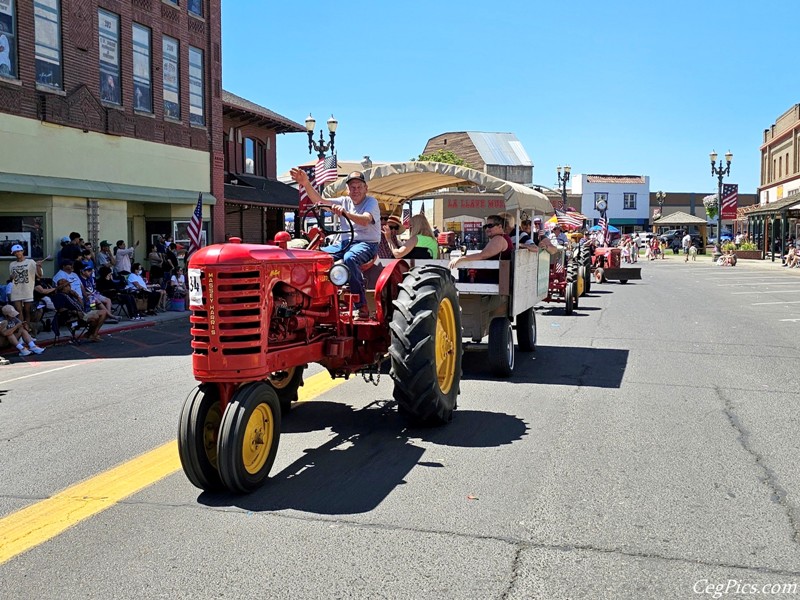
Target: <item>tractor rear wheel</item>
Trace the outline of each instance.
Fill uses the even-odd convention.
[[[583,282],[583,295],[589,294],[591,277],[590,273],[587,273],[587,270],[585,266],[581,265],[578,272],[578,276]]]
[[[301,365],[284,370],[271,373],[266,381],[275,391],[278,397],[281,409],[282,416],[286,415],[291,411],[291,403],[298,400],[298,391],[299,387],[304,385],[303,379],[303,375],[306,365]]]
[[[261,381],[244,385],[237,390],[223,414],[218,445],[218,461],[220,477],[225,487],[234,492],[247,493],[259,487],[267,478],[276,456],[279,442],[281,426],[280,404],[275,389]]]
[[[218,388],[212,384],[201,384],[193,389],[185,400],[180,416],[178,438],[179,457],[185,474],[192,484],[203,490],[211,491],[222,489],[222,484],[217,465],[217,443],[222,416]]]
[[[516,327],[518,344],[521,351],[526,352],[531,352],[535,351],[535,347],[537,334],[536,326],[535,313],[533,308],[529,308],[518,315],[516,321]]]
[[[575,296],[574,296],[572,284],[567,284],[564,290],[565,302],[565,315],[570,315],[573,313],[575,306]]]
[[[423,425],[439,425],[449,422],[456,407],[461,377],[462,347],[461,315],[455,283],[449,270],[432,264],[409,270],[399,285],[397,297],[393,302],[394,309],[390,325],[391,343],[389,350],[391,362],[391,375],[394,381],[394,398],[401,410]]]
[[[490,323],[488,339],[488,348],[490,369],[495,376],[502,377],[508,377],[512,375],[514,367],[514,346],[510,320],[505,317],[496,317]]]

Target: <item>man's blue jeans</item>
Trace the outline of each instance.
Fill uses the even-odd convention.
[[[339,244],[323,248],[323,251],[332,254],[336,260],[343,260],[349,271],[350,276],[349,280],[350,290],[351,294],[358,294],[359,300],[356,309],[366,305],[366,294],[364,289],[363,278],[360,268],[361,265],[365,264],[371,260],[377,255],[379,243],[355,242],[344,252]]]

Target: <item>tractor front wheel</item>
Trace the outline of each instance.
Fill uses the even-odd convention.
[[[535,347],[537,335],[535,313],[534,308],[529,308],[518,315],[516,321],[516,327],[518,344],[521,351],[526,352],[531,352],[535,351]]]
[[[225,487],[234,492],[245,493],[255,490],[266,480],[273,464],[278,450],[281,426],[281,416],[279,400],[275,390],[270,385],[260,382],[245,385],[238,389],[223,414],[218,445],[218,460],[220,477]]]
[[[579,301],[580,295],[578,289],[578,281],[574,281],[568,285],[568,289],[569,287],[569,292],[573,295],[574,301],[574,307],[576,310],[579,306]]]
[[[180,460],[185,474],[192,484],[203,490],[211,491],[222,489],[222,484],[217,466],[217,443],[222,415],[218,389],[214,384],[202,384],[194,388],[185,400],[180,416],[178,436],[178,447]]]
[[[510,320],[505,317],[496,317],[490,323],[488,341],[489,362],[492,373],[496,376],[505,378],[511,376],[513,372],[515,359],[514,354],[514,346]]]
[[[282,416],[288,414],[291,409],[291,403],[298,400],[298,388],[304,385],[303,378],[303,374],[305,369],[305,365],[301,365],[281,371],[271,373],[266,382],[274,389],[279,400]]]
[[[605,281],[604,276],[604,272],[603,268],[599,267],[597,268],[596,268],[594,273],[595,277],[595,281],[598,283],[601,283]]]
[[[391,344],[389,351],[391,362],[391,375],[394,381],[394,398],[401,410],[423,425],[439,425],[449,422],[456,407],[460,384],[462,355],[461,317],[456,286],[450,271],[434,264],[409,270],[399,285],[391,322]]]

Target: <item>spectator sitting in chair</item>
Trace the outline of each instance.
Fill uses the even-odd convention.
[[[133,270],[128,277],[126,291],[134,292],[147,299],[147,315],[156,315],[156,307],[160,304],[162,297],[166,293],[162,290],[150,290],[142,276],[142,269],[140,263],[134,263],[132,266]]]
[[[53,282],[56,284],[63,280],[67,280],[70,284],[71,288],[79,298],[83,299],[84,292],[80,278],[78,274],[74,270],[76,263],[80,269],[83,263],[79,261],[65,260],[61,266],[61,270],[56,273],[53,277]]]
[[[2,313],[5,319],[2,324],[0,331],[9,341],[13,345],[18,349],[21,356],[29,356],[31,353],[40,354],[45,350],[36,345],[34,340],[29,333],[23,326],[23,322],[18,318],[19,313],[12,305],[7,305],[2,308]],[[27,349],[24,344],[27,344]]]
[[[173,272],[173,274],[170,280],[168,295],[173,298],[184,298],[186,295],[186,280],[181,267],[177,267]]]
[[[135,320],[141,320],[142,318],[138,313],[135,296],[125,291],[126,283],[123,279],[114,280],[111,268],[108,266],[104,266],[99,269],[97,279],[97,290],[112,300],[116,299],[119,304],[123,306],[130,319]]]
[[[58,314],[67,311],[75,313],[89,325],[87,332],[87,338],[95,343],[100,341],[99,331],[105,321],[105,313],[97,310],[93,310],[86,312],[83,310],[84,306],[83,298],[74,292],[66,279],[62,279],[57,283],[56,291],[51,298]]]
[[[85,264],[81,267],[80,277],[84,292],[84,309],[88,311],[95,309],[105,313],[105,320],[111,323],[119,323],[119,321],[112,313],[112,304],[109,298],[99,293],[96,287],[93,270],[89,265]]]

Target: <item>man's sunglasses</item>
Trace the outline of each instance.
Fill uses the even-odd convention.
[[[483,225],[483,229],[486,230],[499,225],[499,223],[488,223]]]
[[[399,232],[400,227],[395,225],[390,225],[389,228],[391,230],[398,230]]]

